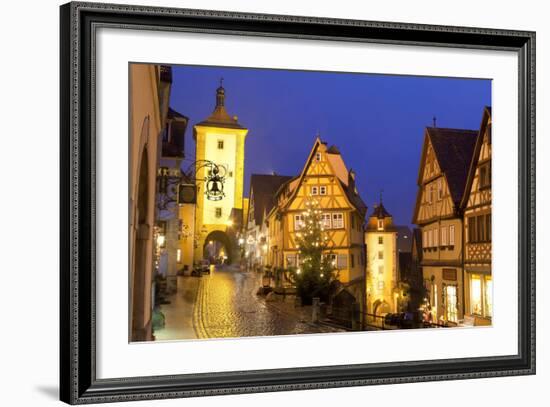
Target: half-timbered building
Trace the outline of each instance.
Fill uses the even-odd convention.
[[[485,107],[478,137],[475,147],[465,192],[462,203],[464,210],[464,230],[465,242],[464,259],[465,281],[465,295],[466,313],[473,321],[475,325],[487,325],[491,323],[492,309],[492,280],[491,263],[492,259],[491,204],[492,197],[491,190],[491,111],[490,107]]]
[[[254,269],[268,265],[267,257],[268,253],[267,248],[267,241],[268,235],[266,217],[273,207],[275,202],[274,198],[275,194],[282,184],[292,179],[292,177],[273,174],[252,174],[250,184],[249,201],[245,224],[244,242],[245,246],[245,255],[248,269]]]
[[[284,183],[279,189],[275,197],[275,205],[267,216],[268,226],[268,262],[274,267],[289,268],[299,264],[299,249],[296,242],[297,235],[304,226],[304,216],[308,203],[313,202],[322,212],[323,226],[327,239],[327,255],[333,257],[338,273],[338,278],[347,291],[351,293],[360,305],[364,300],[365,262],[364,237],[363,228],[367,207],[359,195],[355,185],[355,175],[352,170],[348,170],[339,151],[335,146],[329,147],[317,137],[300,175]]]
[[[413,218],[413,222],[419,226],[421,231],[422,253],[421,264],[424,284],[428,294],[428,300],[434,320],[452,323],[456,323],[464,317],[463,237],[463,222],[461,206],[469,169],[471,164],[478,131],[470,130],[429,127],[425,132],[417,182],[418,190]]]

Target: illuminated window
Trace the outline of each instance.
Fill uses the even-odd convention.
[[[327,190],[326,186],[321,186],[319,187],[320,195],[325,195],[327,194]]]
[[[297,267],[298,265],[298,258],[296,254],[288,254],[287,257],[287,267]]]
[[[332,216],[332,227],[335,228],[343,228],[344,226],[343,214],[341,213],[334,213]]]
[[[485,316],[490,317],[492,316],[492,280],[491,276],[485,276],[485,291],[484,289],[485,299],[484,303],[485,307]]]
[[[332,228],[331,227],[331,214],[329,213],[324,213],[322,214],[321,215],[321,221],[323,228],[328,229]]]
[[[481,276],[477,275],[471,275],[470,294],[470,305],[472,314],[482,315],[483,310],[482,303],[482,283]]]
[[[383,280],[379,280],[378,283],[378,288],[379,290],[383,290],[384,288],[384,282]]]
[[[383,230],[384,228],[384,223],[383,219],[378,219],[377,224],[378,230]]]
[[[470,280],[470,312],[476,315],[488,317],[492,317],[492,276],[472,274]]]
[[[181,263],[181,249],[177,249],[176,256],[177,263]]]
[[[222,140],[218,140],[217,145],[218,149],[224,149],[224,141]]]
[[[326,257],[327,257],[327,261],[334,267],[338,266],[337,265],[337,255],[335,254],[327,254]]]
[[[311,189],[311,195],[318,195],[318,187],[316,186],[312,186]]]
[[[378,239],[378,244],[383,244],[383,236],[379,236]]]
[[[294,220],[294,228],[295,230],[299,230],[303,228],[304,226],[304,215],[298,214],[300,215],[295,215]]]

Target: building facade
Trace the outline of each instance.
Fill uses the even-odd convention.
[[[465,241],[464,260],[465,282],[465,313],[475,325],[490,325],[492,316],[492,221],[491,217],[492,213],[491,166],[492,148],[491,141],[491,107],[485,107],[479,133],[474,152],[474,156],[470,170],[466,190],[462,204],[464,208],[464,235]]]
[[[247,216],[246,214],[244,239],[246,263],[249,270],[258,270],[267,265],[268,265],[268,250],[267,240],[268,236],[267,215],[273,207],[275,202],[274,198],[279,188],[285,183],[293,178],[288,176],[261,174],[252,174],[251,176]]]
[[[304,226],[306,210],[311,203],[322,212],[323,226],[327,239],[327,255],[332,257],[338,273],[338,279],[344,288],[352,294],[363,309],[364,302],[365,268],[365,251],[363,227],[367,208],[355,187],[355,174],[347,168],[340,153],[336,147],[329,147],[317,137],[300,175],[284,183],[278,190],[273,207],[267,216],[268,233],[267,244],[268,263],[273,267],[286,269],[300,265],[299,250],[296,242],[297,236]]]
[[[168,112],[165,126],[161,135],[162,145],[158,171],[158,189],[157,200],[158,218],[157,225],[162,242],[160,253],[159,272],[166,280],[166,290],[168,294],[173,293],[177,290],[177,272],[181,268],[183,259],[180,242],[182,236],[179,216],[180,212],[178,204],[178,188],[182,175],[181,167],[183,159],[185,158],[184,143],[185,132],[188,124],[188,118],[170,108]]]
[[[147,64],[130,64],[130,159],[129,170],[130,174],[129,197],[129,258],[130,268],[129,341],[144,341],[153,339],[151,319],[153,306],[152,290],[154,274],[154,253],[155,245],[153,232],[156,216],[157,169],[161,146],[160,137],[167,116],[171,82],[171,71],[169,67]]]
[[[242,211],[243,203],[245,143],[248,130],[239,123],[236,117],[231,117],[227,112],[225,106],[225,88],[220,85],[216,91],[216,102],[214,111],[207,119],[194,126],[194,138],[196,142],[196,178],[200,180],[206,179],[211,169],[202,165],[206,159],[223,168],[224,183],[222,200],[208,200],[205,192],[207,185],[205,181],[197,181],[197,201],[195,215],[195,232],[197,237],[194,249],[194,260],[198,261],[205,256],[205,245],[211,242],[218,242],[222,244],[227,252],[230,262],[235,260],[238,255],[237,245],[235,241],[235,234],[230,231],[232,226],[231,215],[235,209]]]
[[[451,129],[428,127],[425,132],[417,184],[418,190],[413,220],[420,228],[422,247],[422,258],[421,263],[424,285],[427,292],[427,303],[432,315],[432,320],[450,324],[458,324],[464,317],[464,283],[465,279],[463,267],[463,221],[461,204],[478,132],[474,130]]]

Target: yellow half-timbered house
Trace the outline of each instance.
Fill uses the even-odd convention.
[[[421,229],[422,255],[421,263],[424,285],[428,292],[428,299],[434,321],[457,323],[464,318],[463,231],[463,220],[461,210],[461,203],[477,137],[478,131],[470,130],[429,127],[425,131],[424,139],[417,183],[418,189],[413,221]]]
[[[299,264],[299,249],[296,243],[296,237],[304,225],[304,216],[308,203],[312,203],[322,211],[323,226],[327,237],[327,255],[332,257],[338,271],[338,279],[355,298],[359,304],[363,304],[364,298],[365,264],[365,251],[363,227],[367,208],[355,186],[355,175],[352,170],[348,170],[338,149],[334,146],[329,147],[317,137],[300,175],[284,183],[276,193],[274,206],[267,216],[268,228],[268,261],[274,267],[290,268]]]
[[[464,255],[466,315],[471,317],[475,325],[491,325],[492,307],[492,274],[491,270],[492,252],[491,211],[492,206],[491,175],[491,107],[485,107],[483,116],[466,187],[466,192],[463,199],[465,248]]]

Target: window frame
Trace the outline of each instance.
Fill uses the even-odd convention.
[[[345,227],[344,216],[343,212],[334,212],[336,213],[332,213],[332,229],[344,229]]]

